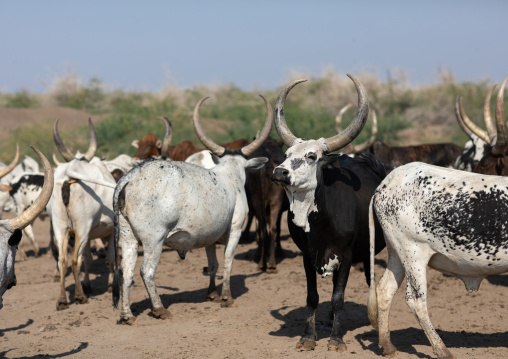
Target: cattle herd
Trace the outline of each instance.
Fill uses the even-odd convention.
[[[253,217],[258,221],[256,235],[258,246],[255,258],[260,270],[277,273],[276,256],[281,253],[280,232],[282,213],[288,210],[288,227],[293,240],[303,254],[303,267],[307,280],[307,315],[302,335],[295,348],[300,351],[314,350],[317,336],[315,316],[319,301],[316,274],[333,277],[332,308],[332,328],[327,350],[342,352],[347,350],[342,328],[345,293],[351,266],[362,262],[369,287],[368,318],[377,331],[384,356],[394,356],[397,352],[390,339],[389,316],[392,299],[406,277],[406,302],[421,326],[438,358],[453,358],[430,321],[427,305],[427,266],[462,280],[467,291],[476,291],[486,276],[508,272],[508,164],[504,161],[508,150],[508,132],[503,100],[507,77],[498,92],[495,115],[491,114],[490,103],[495,84],[487,93],[483,110],[486,132],[467,117],[459,93],[455,101],[455,117],[470,139],[463,148],[451,143],[395,147],[376,140],[377,120],[374,112],[370,111],[367,91],[356,77],[348,75],[355,85],[358,96],[357,111],[351,123],[343,130],[341,126],[342,115],[351,105],[342,109],[336,119],[337,134],[329,138],[303,139],[292,133],[285,119],[285,102],[291,90],[306,80],[296,80],[280,91],[273,107],[262,95],[266,110],[264,126],[253,140],[242,139],[220,146],[205,134],[198,115],[206,97],[197,102],[193,116],[194,129],[204,149],[188,141],[171,146],[173,128],[167,117],[160,117],[166,130],[162,141],[151,133],[132,143],[138,150],[133,158],[123,154],[109,162],[96,157],[98,143],[93,124],[89,121],[90,144],[86,153],[72,153],[59,136],[57,119],[52,130],[56,147],[66,161],[53,169],[44,155],[32,147],[43,164],[44,174],[40,174],[37,162],[28,156],[18,165],[19,149],[11,164],[0,166],[0,205],[4,212],[15,212],[15,218],[0,221],[0,310],[4,292],[16,285],[15,255],[23,233],[33,244],[36,256],[40,253],[30,224],[39,216],[48,216],[51,224],[51,242],[61,288],[55,309],[63,310],[69,307],[65,286],[69,248],[74,247],[70,262],[75,284],[75,303],[87,303],[90,290],[91,239],[99,239],[98,246],[106,253],[109,270],[108,285],[116,309],[120,303],[120,323],[134,325],[136,317],[131,310],[130,293],[140,243],[143,254],[141,276],[150,300],[154,317],[164,319],[172,317],[158,296],[155,277],[164,244],[176,251],[182,260],[194,248],[206,248],[210,280],[206,298],[227,307],[236,306],[230,284],[233,260],[240,238],[247,236]],[[374,256],[386,247],[388,254],[387,267],[377,286],[374,274]],[[223,280],[221,294],[217,292],[216,279],[219,266],[216,254],[216,243],[224,244]],[[352,145],[368,119],[372,112],[373,127],[371,137],[361,145]],[[273,122],[281,142],[269,137]],[[84,263],[84,280],[81,274]]]

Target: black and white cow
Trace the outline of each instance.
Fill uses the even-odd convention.
[[[293,82],[280,92],[275,105],[275,122],[277,131],[281,139],[288,147],[285,161],[273,171],[272,181],[284,187],[290,203],[288,218],[288,224],[291,236],[303,254],[303,259],[307,280],[307,298],[308,316],[304,334],[297,344],[297,350],[314,350],[316,343],[315,312],[319,302],[316,279],[316,272],[324,276],[333,275],[333,293],[332,297],[333,327],[328,347],[329,350],[346,351],[341,326],[340,314],[344,305],[344,293],[352,263],[363,262],[367,273],[369,269],[368,216],[368,206],[375,189],[385,176],[384,168],[374,156],[367,154],[352,159],[348,156],[326,155],[348,145],[361,131],[367,119],[369,110],[367,94],[360,82],[353,75],[347,75],[354,81],[359,97],[358,110],[353,121],[344,131],[330,138],[321,138],[317,140],[307,140],[294,136],[287,126],[284,115],[284,105],[287,94],[295,85],[306,80],[298,80]],[[376,248],[377,252],[385,247],[380,228]]]
[[[370,219],[371,231],[375,221],[381,225],[389,255],[387,268],[376,289],[373,268],[371,266],[371,287],[369,299],[369,318],[374,327],[379,329],[379,343],[383,348],[383,355],[393,356],[396,350],[390,339],[389,324],[389,312],[393,297],[406,276],[406,302],[422,327],[438,358],[454,358],[431,324],[427,308],[427,285],[426,274],[427,266],[447,274],[454,275],[463,281],[468,291],[477,291],[483,278],[489,275],[504,273],[508,270],[508,178],[470,173],[416,162],[399,167],[391,172],[376,190],[370,205]],[[371,251],[373,246],[374,233],[371,233]],[[371,265],[375,259],[371,256]]]
[[[44,169],[44,186],[38,198],[30,207],[13,219],[0,220],[0,310],[3,306],[2,296],[7,290],[16,285],[16,280],[14,264],[17,247],[22,237],[22,229],[32,222],[44,209],[51,196],[53,185],[53,171],[49,162],[36,148],[32,147],[43,163]]]
[[[163,307],[155,285],[155,272],[160,260],[163,243],[179,251],[181,256],[193,248],[206,247],[210,277],[208,292],[208,300],[219,300],[216,289],[215,278],[218,267],[215,251],[216,242],[225,243],[224,276],[221,299],[223,306],[228,307],[234,304],[230,288],[230,279],[233,259],[248,210],[245,188],[245,168],[257,168],[266,163],[267,158],[257,158],[247,159],[263,142],[269,134],[273,121],[273,112],[267,100],[263,98],[267,111],[265,124],[258,138],[248,145],[238,150],[229,150],[214,143],[204,132],[199,121],[199,109],[205,98],[198,102],[194,111],[193,122],[196,133],[201,142],[215,155],[216,166],[208,169],[187,162],[156,160],[148,160],[135,167],[119,181],[115,190],[113,203],[114,215],[114,242],[117,249],[119,241],[122,249],[122,269],[123,273],[121,315],[121,322],[131,325],[135,320],[130,307],[130,291],[136,262],[138,245],[142,244],[144,252],[141,274],[152,303],[153,314],[157,317],[165,319],[171,316],[169,311]],[[116,266],[113,287],[113,305],[117,307],[120,295],[119,272]]]

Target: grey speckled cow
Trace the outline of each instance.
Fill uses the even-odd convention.
[[[208,290],[208,300],[219,300],[215,284],[215,278],[218,266],[215,251],[216,242],[225,243],[224,278],[222,294],[222,306],[227,307],[233,305],[230,287],[230,278],[233,259],[248,209],[244,186],[246,177],[245,168],[257,168],[267,162],[266,158],[245,159],[262,144],[269,134],[273,121],[273,112],[267,100],[263,98],[268,112],[263,129],[257,139],[250,144],[238,150],[228,150],[216,144],[206,136],[199,122],[199,109],[205,97],[197,105],[194,111],[194,127],[200,141],[214,154],[220,157],[216,166],[209,170],[190,163],[173,161],[147,160],[134,168],[119,181],[115,190],[113,203],[115,227],[114,231],[115,249],[121,243],[123,280],[122,287],[121,321],[127,324],[134,324],[135,318],[131,311],[129,298],[139,243],[143,246],[144,256],[141,273],[146,288],[152,302],[153,314],[157,317],[165,319],[172,315],[163,307],[155,285],[155,272],[160,260],[163,242],[177,250],[182,257],[193,248],[206,247],[210,273],[210,284]],[[120,291],[118,260],[116,266],[113,287],[113,306],[118,307]],[[114,250],[118,257],[118,249]]]
[[[481,282],[486,276],[503,273],[508,270],[508,178],[476,174],[415,162],[398,168],[389,174],[378,187],[371,201],[369,217],[371,236],[371,287],[369,299],[369,318],[374,327],[379,326],[379,343],[383,348],[383,355],[392,356],[397,352],[391,341],[388,323],[391,302],[403,279],[407,277],[406,302],[416,317],[439,358],[454,358],[431,324],[427,309],[427,285],[426,272],[427,266],[459,278],[463,281],[468,291],[478,291]],[[375,290],[373,258],[373,228],[376,217],[383,231],[389,256],[387,269]]]

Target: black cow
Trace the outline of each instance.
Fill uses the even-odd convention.
[[[333,274],[333,293],[332,297],[333,325],[331,336],[328,345],[329,350],[342,351],[346,350],[341,327],[340,314],[344,305],[344,294],[352,262],[363,262],[366,274],[370,271],[369,254],[369,242],[368,209],[370,200],[376,188],[385,176],[384,166],[371,154],[360,155],[355,159],[345,156],[326,155],[348,145],[359,134],[367,120],[369,109],[366,91],[358,80],[352,75],[348,75],[353,81],[357,89],[359,100],[358,109],[355,118],[345,130],[331,138],[314,140],[304,140],[293,135],[286,124],[284,116],[284,103],[287,95],[294,86],[305,80],[297,80],[281,91],[277,99],[275,108],[277,133],[288,147],[285,161],[275,169],[272,180],[284,187],[290,203],[288,218],[288,226],[293,239],[302,252],[307,281],[307,305],[309,313],[304,334],[297,344],[297,350],[313,350],[316,344],[315,313],[319,300],[316,279],[316,272],[324,277]],[[385,245],[381,229],[376,224],[376,253],[383,249]],[[367,283],[371,279],[366,275]]]

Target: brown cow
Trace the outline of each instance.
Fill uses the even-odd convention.
[[[205,149],[195,146],[190,140],[186,140],[174,146],[169,145],[169,141],[167,147],[165,146],[161,149],[161,153],[166,157],[171,159],[175,161],[184,161],[190,156]],[[222,144],[221,146],[228,149],[238,149],[243,147],[251,143],[246,139],[240,139],[226,144]]]
[[[166,143],[169,144],[172,138],[172,127],[170,121],[165,117],[159,117],[165,125],[166,130],[163,142],[161,142],[154,134],[150,133],[145,136],[140,140],[133,140],[132,145],[138,149],[135,155],[134,154],[134,159],[144,160],[152,157],[161,155],[161,149]]]

